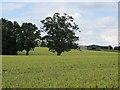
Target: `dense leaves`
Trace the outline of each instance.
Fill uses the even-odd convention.
[[[40,30],[37,29],[39,28],[35,27],[37,26],[31,23],[23,23],[21,27],[16,21],[13,22],[3,19],[4,18],[0,19],[2,23],[2,54],[5,55],[16,55],[17,53],[17,51],[21,51],[26,50],[26,55],[28,55],[30,50],[33,49],[34,49],[35,45],[36,44],[35,39],[40,38]]]
[[[12,23],[11,21],[6,20],[2,18],[3,19],[0,19],[2,22],[2,54],[5,55],[16,55],[17,54],[16,41],[16,35],[15,32],[16,34],[16,29],[14,28],[18,27],[19,29],[19,24],[18,26],[16,22]]]
[[[35,24],[34,26],[32,23],[23,23],[20,30],[19,30],[18,34],[17,38],[18,36],[17,42],[17,46],[19,51],[26,50],[26,55],[28,55],[30,50],[33,49],[34,49],[34,48],[36,44],[35,39],[40,38],[40,30],[38,30],[38,29]]]
[[[76,32],[79,28],[78,29],[78,25],[77,25],[73,22],[73,18],[70,16],[66,14],[65,14],[62,16],[61,17],[59,13],[56,13],[52,16],[54,17],[46,17],[44,21],[43,19],[41,22],[43,24],[43,28],[46,33],[47,31],[47,35],[42,39],[46,39],[48,44],[47,43],[47,47],[48,47],[50,51],[55,52],[57,52],[57,55],[61,55],[62,52],[66,51],[70,51],[71,49],[76,47],[78,45],[75,42],[79,39],[76,35],[75,37],[75,30]]]
[[[36,44],[36,39],[41,39],[41,46],[47,46],[51,52],[57,52],[57,55],[61,55],[61,53],[65,51],[69,51],[74,48],[74,49],[78,47],[77,46],[76,42],[79,38],[76,36],[75,35],[75,31],[79,30],[78,25],[76,25],[73,21],[74,19],[70,16],[66,14],[62,15],[62,16],[58,13],[56,13],[52,16],[54,17],[46,17],[44,21],[43,19],[41,22],[43,25],[43,29],[47,34],[47,35],[41,38],[40,35],[40,29],[39,31],[35,24],[29,23],[22,23],[21,27],[15,20],[14,22],[6,20],[2,18],[3,19],[0,19],[2,23],[1,28],[2,26],[2,51],[3,49],[2,54],[11,55],[16,55],[17,53],[17,51],[21,51],[25,50],[26,51],[26,55],[28,55],[30,50],[35,48]]]

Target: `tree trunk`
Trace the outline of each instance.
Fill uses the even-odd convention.
[[[26,55],[29,55],[29,51],[26,51]]]
[[[60,56],[62,52],[57,52],[57,56]]]

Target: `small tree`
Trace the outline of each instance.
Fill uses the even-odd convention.
[[[40,30],[38,30],[38,29],[35,24],[34,26],[32,23],[23,23],[20,30],[16,31],[18,32],[17,37],[17,46],[19,51],[27,50],[26,51],[26,55],[29,55],[29,52],[32,48],[34,50],[36,44],[35,39],[40,38]]]
[[[46,33],[47,31],[47,35],[43,38],[46,39],[47,43],[48,43],[47,46],[49,49],[49,51],[56,52],[57,52],[57,55],[60,56],[62,52],[67,51],[69,51],[76,46],[76,41],[80,38],[76,36],[75,35],[75,30],[76,32],[79,28],[78,29],[78,25],[77,25],[73,22],[73,18],[65,13],[63,16],[59,16],[61,15],[58,13],[56,13],[52,16],[54,17],[46,17],[44,21],[43,19],[41,22],[43,24],[43,28]]]
[[[113,48],[110,44],[108,47],[108,50],[112,50]]]

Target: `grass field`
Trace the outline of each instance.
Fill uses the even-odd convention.
[[[3,88],[91,88],[89,87],[94,88],[96,87],[101,88],[106,88],[106,87],[110,88],[114,87],[114,88],[118,87],[118,56],[117,52],[92,51],[86,50],[81,51],[73,50],[69,52],[62,53],[62,55],[61,56],[57,56],[53,53],[49,52],[47,48],[35,48],[35,52],[31,51],[29,56],[24,56],[25,52],[20,52],[18,56],[3,56],[2,58],[3,80]]]

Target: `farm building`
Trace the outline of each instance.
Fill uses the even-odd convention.
[[[86,46],[88,50],[111,50],[112,48],[112,46],[108,45],[110,46],[105,46],[93,45],[88,45],[90,46]]]

